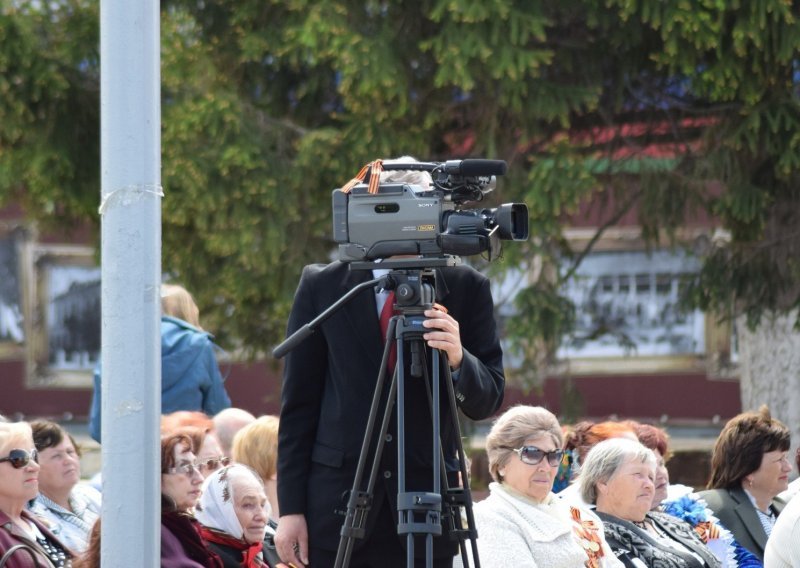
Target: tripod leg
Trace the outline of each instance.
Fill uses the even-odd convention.
[[[441,476],[444,492],[443,506],[447,509],[451,534],[458,540],[463,566],[469,568],[470,564],[467,553],[465,540],[470,539],[472,555],[476,568],[480,568],[480,561],[477,549],[477,532],[473,514],[471,492],[469,486],[469,477],[466,462],[466,456],[461,438],[454,384],[451,375],[446,353],[441,352],[441,359],[437,360],[438,351],[433,351],[433,369],[444,369],[446,393],[451,417],[453,430],[457,433],[456,440],[458,462],[463,487],[451,488],[446,476],[445,456],[442,449],[438,458],[441,468],[445,473]],[[428,400],[433,417],[439,407],[430,392],[437,393],[439,388],[431,389],[429,377],[426,372],[425,379],[429,391]],[[463,529],[461,522],[461,513],[462,506],[466,514],[467,520],[467,530]]]
[[[466,457],[460,432],[460,426],[458,420],[455,390],[446,356],[444,355],[445,380],[449,406],[452,410],[451,417],[455,431],[460,434],[456,437],[457,451],[462,483],[458,496],[460,499],[448,489],[446,494],[448,498],[446,502],[450,512],[452,525],[458,539],[464,568],[469,568],[469,562],[464,541],[468,538],[471,542],[472,556],[476,568],[480,568],[480,561],[477,549],[477,533],[473,511],[473,505],[469,481],[469,475],[466,462]],[[460,511],[463,506],[467,519],[467,529],[465,533],[461,526]],[[444,457],[442,453],[442,461]]]
[[[353,485],[348,502],[347,514],[341,530],[340,541],[334,568],[345,568],[349,565],[355,538],[364,538],[364,528],[367,516],[372,505],[372,499],[386,437],[397,392],[397,365],[393,371],[388,395],[374,454],[366,491],[362,492],[361,487],[364,472],[382,396],[384,383],[388,378],[387,369],[392,340],[396,333],[397,317],[392,317],[387,330],[387,339],[376,384]]]

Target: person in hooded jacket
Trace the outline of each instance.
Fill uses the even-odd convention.
[[[211,334],[202,329],[199,322],[199,310],[192,296],[183,286],[164,284],[161,288],[161,304],[162,308],[161,327],[162,395],[162,413],[166,414],[180,410],[201,411],[212,416],[232,405],[224,386],[224,381],[219,369],[215,353],[216,346]],[[94,392],[90,410],[89,433],[96,441],[101,442],[101,372],[99,364],[94,373]]]

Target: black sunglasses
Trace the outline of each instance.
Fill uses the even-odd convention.
[[[9,461],[13,468],[20,469],[27,466],[31,461],[38,462],[38,452],[35,448],[29,451],[18,449],[12,449],[7,457],[0,458],[0,463]]]
[[[546,457],[549,465],[553,467],[559,466],[565,451],[559,449],[547,452],[534,446],[524,446],[520,448],[506,448],[516,452],[519,456],[521,461],[529,465],[537,465]]]

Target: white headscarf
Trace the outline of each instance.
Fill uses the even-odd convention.
[[[247,475],[257,481],[259,485],[264,485],[258,475],[248,467],[242,464],[233,464],[216,471],[209,475],[205,480],[202,487],[202,494],[195,511],[195,518],[206,527],[239,539],[243,539],[244,531],[236,515],[234,506],[233,479]]]

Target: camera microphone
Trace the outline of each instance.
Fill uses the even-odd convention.
[[[444,163],[444,172],[449,175],[456,175],[466,177],[494,176],[505,175],[507,168],[506,162],[502,160],[476,159],[465,159],[463,160],[449,160]]]

